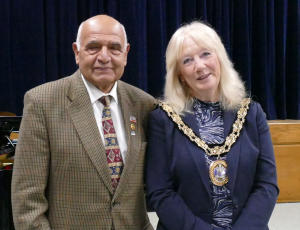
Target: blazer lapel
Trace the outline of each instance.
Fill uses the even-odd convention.
[[[129,98],[126,87],[122,82],[123,81],[118,81],[118,98],[123,117],[125,132],[127,143],[127,150],[125,162],[122,174],[120,179],[119,184],[115,192],[114,197],[115,199],[119,195],[122,190],[126,187],[128,183],[129,175],[135,167],[138,157],[140,153],[141,143],[141,138],[140,134],[141,130],[139,118],[139,108],[136,108],[135,103]],[[136,118],[136,128],[135,135],[132,135],[130,126],[131,124],[130,117]]]
[[[229,180],[228,185],[231,191],[233,191],[233,189],[235,182],[237,171],[239,159],[240,151],[240,143],[237,138],[237,141],[232,145],[231,149],[227,155],[227,159],[226,159],[228,166],[228,174]],[[225,138],[230,134],[232,130],[232,126],[237,116],[235,111],[225,111],[224,114],[224,132]]]
[[[81,78],[79,70],[75,75],[72,82],[70,87],[68,96],[71,101],[70,107],[68,108],[72,120],[76,130],[88,155],[104,182],[110,192],[113,193],[113,190],[111,182],[110,173],[108,166],[104,148],[95,119],[93,110],[88,93]]]
[[[187,145],[189,149],[187,152],[191,154],[194,160],[195,165],[199,173],[202,180],[203,184],[206,189],[209,196],[211,195],[210,190],[208,169],[206,163],[205,152],[202,148],[198,147],[196,143],[192,142],[187,136],[187,139],[185,139],[189,142]],[[198,126],[194,114],[190,113],[187,113],[183,118],[184,123],[193,130],[195,134],[199,137],[200,137]]]

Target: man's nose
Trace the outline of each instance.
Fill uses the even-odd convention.
[[[110,57],[109,52],[106,46],[103,46],[100,51],[97,57],[98,61],[103,62],[101,63],[106,63],[110,61]]]

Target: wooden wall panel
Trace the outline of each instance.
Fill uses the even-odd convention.
[[[273,144],[274,148],[275,156],[277,166],[278,182],[280,190],[280,193],[278,198],[278,202],[300,202],[300,120],[285,120],[283,121],[269,121],[270,130]]]
[[[288,146],[280,145],[274,145],[275,154],[277,167],[278,181],[279,186],[280,190],[280,194],[277,202],[299,202],[300,200],[300,145],[286,145]]]

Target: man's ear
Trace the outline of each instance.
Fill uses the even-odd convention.
[[[130,48],[130,44],[128,42],[126,50],[127,54],[129,53]]]
[[[77,47],[77,43],[75,42],[72,43],[72,48],[74,53],[75,59],[77,66],[79,63],[79,56],[78,58],[79,54],[79,51]]]
[[[130,50],[130,45],[131,44],[127,43],[127,47],[126,48],[124,56],[125,54],[125,66],[127,63],[127,57]]]

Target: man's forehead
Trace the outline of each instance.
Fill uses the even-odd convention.
[[[84,43],[95,43],[112,44],[122,44],[123,42],[123,41],[118,35],[110,34],[96,33],[95,33],[87,35],[84,39]]]
[[[124,33],[122,29],[121,28],[120,24],[115,23],[111,25],[110,24],[112,23],[107,24],[95,23],[90,23],[84,27],[82,33],[82,39],[88,39],[88,40],[92,39],[103,40],[107,40],[123,42],[125,38],[124,37]]]

